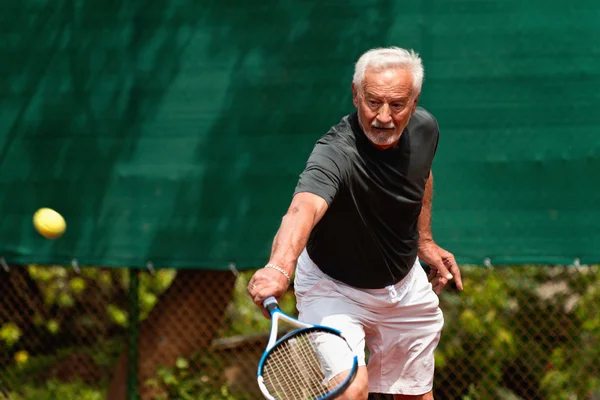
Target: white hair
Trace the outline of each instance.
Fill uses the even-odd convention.
[[[410,72],[413,78],[413,86],[416,94],[420,94],[424,75],[424,71],[421,59],[418,54],[411,50],[410,51],[396,47],[391,47],[387,48],[375,48],[366,52],[360,57],[356,63],[353,79],[353,83],[357,88],[361,87],[364,76],[367,69],[371,69],[377,71],[381,71],[396,68],[401,68]]]

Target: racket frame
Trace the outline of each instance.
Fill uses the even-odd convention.
[[[320,331],[330,333],[336,335],[345,340],[340,331],[326,326],[310,324],[304,323],[284,313],[279,309],[277,301],[274,297],[269,297],[263,303],[264,307],[268,310],[271,316],[272,320],[269,339],[265,350],[259,362],[258,366],[257,377],[258,385],[265,398],[269,400],[278,400],[269,393],[263,379],[263,370],[265,362],[275,348],[285,341],[295,336],[311,331]],[[346,379],[333,390],[325,395],[314,400],[333,399],[345,391],[355,378],[358,370],[358,358],[354,354],[352,368]],[[288,333],[277,340],[278,325],[280,319],[290,324],[299,328]]]

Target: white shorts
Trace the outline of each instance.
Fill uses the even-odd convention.
[[[405,278],[394,286],[380,289],[358,289],[333,279],[322,272],[304,250],[298,260],[294,285],[300,320],[313,324],[319,324],[338,329],[347,340],[358,356],[360,365],[367,365],[369,384],[369,392],[412,395],[419,395],[432,391],[434,371],[434,351],[438,344],[444,321],[442,312],[439,307],[439,300],[418,260]],[[365,359],[365,343],[369,350],[368,364]]]

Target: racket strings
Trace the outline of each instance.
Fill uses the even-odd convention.
[[[332,343],[339,346],[340,340],[347,349],[348,347],[344,340],[338,336],[326,332],[312,331],[292,337],[274,348],[266,362],[263,371],[264,382],[270,393],[279,400],[293,400],[316,399],[325,395],[331,391],[326,379],[324,360],[322,355],[324,346],[330,347]]]

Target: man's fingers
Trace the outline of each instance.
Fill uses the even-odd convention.
[[[261,294],[261,287],[257,286],[252,279],[248,285],[247,290],[249,295],[252,299],[254,303],[262,309],[264,309],[262,304],[263,302],[266,297],[262,295]]]
[[[260,307],[262,313],[265,318],[270,319],[271,317],[269,312],[264,308],[263,303],[266,297],[262,295],[255,288],[252,290],[256,293],[251,297],[256,305]]]
[[[444,262],[440,260],[440,262],[434,267],[438,270],[437,271],[441,278],[446,280],[446,282],[444,282],[444,284],[449,280],[453,278],[453,276],[449,271],[444,264]]]
[[[436,285],[435,291],[437,295],[441,294],[441,293],[445,287],[445,284],[447,283],[443,283],[440,281],[437,286]]]
[[[459,270],[457,269],[454,274],[454,278],[456,283],[457,288],[462,291],[463,289],[463,285],[461,275]]]
[[[451,268],[452,273],[453,273],[457,288],[462,291],[463,290],[463,286],[461,274],[460,270],[458,266],[454,260],[452,260],[453,264]]]
[[[450,254],[447,258],[444,259],[444,264],[446,264],[453,275],[456,283],[457,288],[462,291],[463,289],[462,279],[459,267],[458,266],[453,255]]]
[[[447,279],[440,276],[436,276],[432,282],[432,288],[434,292],[438,295],[442,292],[446,285],[448,281]]]
[[[428,274],[428,281],[431,282],[436,278],[437,274],[437,270],[433,268],[430,268],[430,270]]]
[[[253,300],[256,305],[262,308],[263,308],[263,304],[262,304],[264,300],[264,297],[257,293],[253,296]]]
[[[270,314],[265,308],[261,308],[263,316],[268,319],[271,319],[271,315]]]
[[[248,293],[253,300],[254,301],[256,302],[255,299],[258,293],[258,287],[255,285],[257,284],[250,283],[247,288]]]

